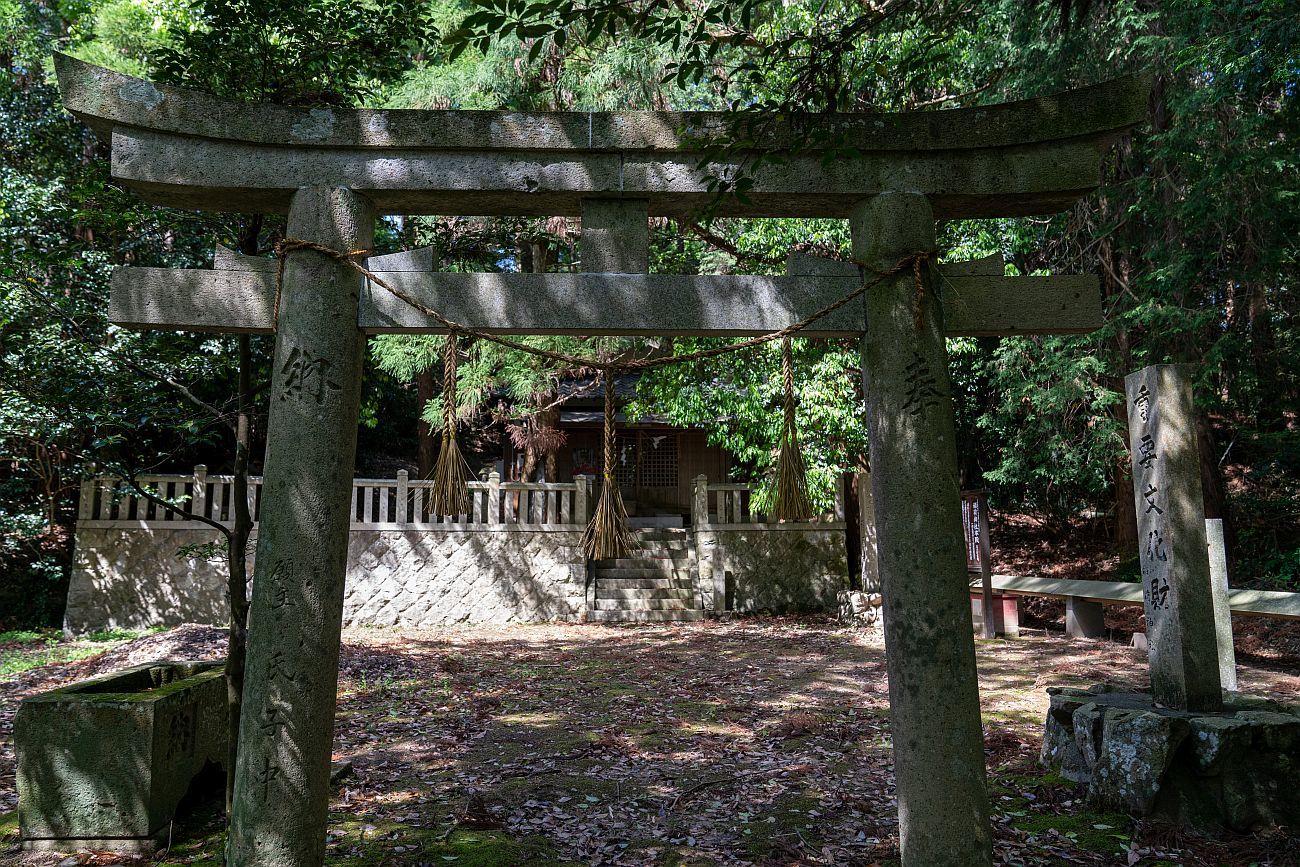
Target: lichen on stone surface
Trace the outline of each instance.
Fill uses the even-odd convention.
[[[165,96],[152,82],[145,80],[131,79],[122,83],[118,89],[118,96],[125,101],[142,106],[148,110],[152,111],[165,100]]]
[[[322,141],[329,138],[333,134],[336,120],[334,112],[329,109],[314,108],[308,111],[307,117],[292,125],[290,132],[293,141]]]

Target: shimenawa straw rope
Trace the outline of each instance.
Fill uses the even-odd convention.
[[[370,252],[366,250],[343,252],[315,242],[298,239],[283,239],[275,245],[278,267],[272,320],[277,327],[286,257],[295,250],[308,250],[347,265],[409,306],[441,324],[449,332],[444,353],[444,404],[441,451],[435,468],[431,507],[436,514],[450,516],[469,514],[468,468],[455,437],[456,370],[459,338],[462,334],[557,362],[601,371],[605,383],[604,460],[601,497],[583,538],[584,549],[591,559],[615,559],[627,555],[632,539],[624,504],[615,478],[614,399],[614,377],[618,370],[638,370],[720,356],[783,339],[784,410],[773,518],[795,521],[812,513],[806,486],[806,470],[800,449],[796,422],[790,337],[863,295],[868,289],[911,268],[916,288],[916,328],[921,329],[925,288],[921,269],[933,253],[919,252],[908,254],[886,271],[873,270],[875,277],[805,318],[776,331],[734,343],[675,356],[661,356],[613,361],[547,350],[495,334],[480,331],[454,321],[402,291],[355,261]],[[871,267],[858,261],[864,271]]]

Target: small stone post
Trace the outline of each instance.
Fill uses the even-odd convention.
[[[92,520],[95,516],[95,499],[96,481],[93,475],[93,471],[87,470],[91,474],[81,480],[78,507],[78,520]]]
[[[409,490],[409,474],[407,470],[398,470],[396,480],[396,523],[400,526],[405,526],[408,522]]]
[[[991,864],[992,843],[957,467],[954,419],[938,290],[927,265],[922,267],[923,285],[917,288],[911,268],[874,286],[867,292],[862,357],[880,571],[883,583],[885,634],[902,860],[904,867],[973,867]],[[906,255],[934,250],[934,215],[924,194],[888,191],[858,206],[851,219],[855,260],[866,263],[865,279],[870,280]]]
[[[715,575],[714,553],[716,549],[716,539],[709,528],[708,497],[708,477],[702,473],[693,479],[692,518],[692,540],[695,547],[697,575],[697,589],[700,607],[707,611],[721,611],[725,603],[725,599],[719,599],[714,583]]]
[[[700,474],[693,479],[692,524],[694,529],[698,530],[704,525],[708,523],[708,481],[706,475]]]
[[[488,494],[487,501],[488,511],[487,524],[501,524],[501,477],[499,472],[494,470],[489,473],[488,482]],[[577,511],[582,511],[576,507],[577,499],[580,493],[575,496],[575,507]]]
[[[987,495],[981,491],[975,497],[972,503],[976,513],[973,517],[978,538],[981,584],[982,636],[986,639],[994,639],[997,635],[996,615],[992,584],[991,545]]]
[[[877,544],[876,521],[871,486],[871,473],[861,471],[858,475],[857,485],[862,544],[862,590],[869,594],[877,594],[881,593],[880,582],[879,557]]]
[[[1153,694],[1158,704],[1178,710],[1217,711],[1223,704],[1215,626],[1190,371],[1185,365],[1151,365],[1125,378],[1137,519],[1140,563],[1143,577],[1149,663]]]
[[[591,477],[583,475],[574,476],[575,487],[573,513],[571,520],[573,524],[585,527],[590,518],[590,512],[589,502]]]
[[[191,500],[188,509],[193,513],[200,516],[206,516],[206,485],[207,469],[206,465],[201,464],[194,466]]]
[[[1229,584],[1225,543],[1222,519],[1207,519],[1205,523],[1207,537],[1211,583],[1211,594],[1217,643],[1221,685],[1223,690],[1234,692],[1238,690],[1229,593]]]
[[[314,867],[323,863],[336,697],[338,660],[364,344],[356,323],[362,278],[349,267],[312,251],[291,253],[286,264],[280,302],[270,397],[269,436],[250,623],[246,681],[227,863],[235,867]],[[287,236],[313,241],[344,252],[371,246],[375,216],[368,201],[344,188],[302,188],[292,198]]]

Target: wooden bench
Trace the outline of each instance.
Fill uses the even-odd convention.
[[[1065,598],[1066,604],[1066,633],[1072,637],[1098,637],[1105,633],[1102,617],[1103,604],[1143,605],[1143,592],[1141,583],[1048,578],[1039,576],[993,575],[992,581],[993,590],[1006,594]],[[1300,593],[1243,589],[1229,589],[1229,605],[1234,614],[1290,619],[1300,619]],[[980,586],[977,580],[971,586],[976,589]]]

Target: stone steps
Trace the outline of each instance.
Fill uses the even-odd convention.
[[[637,580],[642,581],[665,580],[672,580],[688,582],[692,580],[691,572],[688,567],[663,569],[651,567],[643,568],[624,568],[601,570],[596,570],[595,574],[597,579],[612,580]]]
[[[620,610],[588,610],[587,615],[589,622],[698,622],[704,620],[704,611],[697,609],[687,609],[685,610],[648,610],[642,611]]]
[[[693,551],[687,531],[669,529],[635,530],[633,546],[626,557],[593,562],[594,598],[587,619],[598,622],[618,622],[696,621],[703,618],[703,612],[696,607],[697,601],[693,575]]]
[[[595,583],[598,597],[601,590],[638,590],[661,589],[675,589],[694,590],[694,584],[689,575],[668,577],[657,575],[614,577],[604,577],[597,575]]]
[[[652,599],[607,599],[597,598],[594,602],[596,611],[616,611],[629,612],[659,610],[674,611],[692,610],[695,600],[685,600],[678,598]]]
[[[634,552],[661,552],[688,553],[691,549],[691,543],[685,539],[675,539],[653,540],[635,539],[629,549]]]
[[[692,588],[685,586],[655,586],[628,588],[613,588],[598,585],[596,589],[596,600],[621,600],[676,599],[693,602],[695,594]]]

